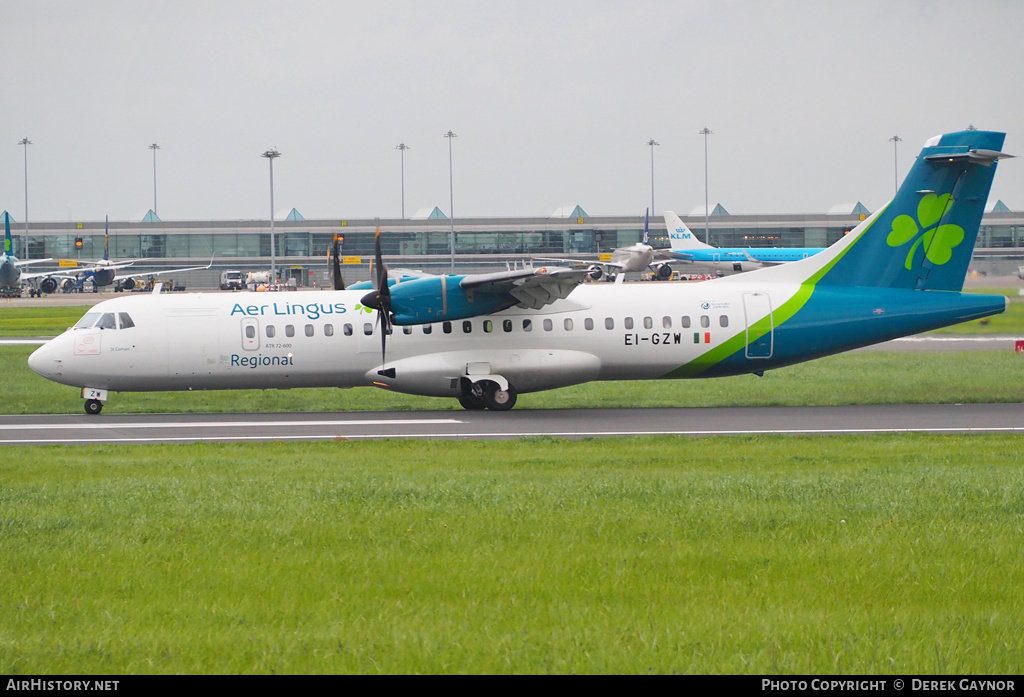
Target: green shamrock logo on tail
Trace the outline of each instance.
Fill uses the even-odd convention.
[[[948,194],[938,196],[932,192],[923,197],[918,206],[916,222],[910,215],[900,215],[893,222],[892,230],[887,237],[887,244],[892,247],[898,247],[915,240],[906,257],[905,268],[909,271],[912,267],[912,261],[917,247],[923,243],[926,250],[926,258],[936,265],[943,265],[951,259],[953,249],[964,240],[964,231],[960,226],[951,224],[936,226],[952,197]]]

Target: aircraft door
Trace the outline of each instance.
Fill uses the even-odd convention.
[[[254,318],[243,318],[241,321],[242,344],[243,350],[254,351],[260,349],[259,326],[258,320]]]
[[[771,358],[773,351],[773,343],[774,323],[770,298],[767,293],[743,293],[743,300],[746,330],[746,358],[751,359],[766,359]]]

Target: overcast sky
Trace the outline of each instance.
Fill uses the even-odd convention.
[[[154,204],[153,157],[156,142],[157,213],[164,220],[269,218],[269,162],[259,155],[275,146],[283,155],[274,161],[275,209],[319,219],[401,216],[401,141],[410,146],[404,157],[406,217],[436,205],[449,213],[449,129],[459,135],[452,143],[455,217],[548,216],[558,207],[579,204],[591,215],[641,215],[651,202],[651,137],[661,144],[653,148],[655,209],[688,214],[704,202],[704,137],[697,133],[707,125],[709,198],[734,214],[825,212],[837,204],[860,201],[874,211],[894,190],[894,135],[899,135],[898,166],[900,179],[928,136],[973,126],[1007,132],[1006,152],[1024,156],[1024,4],[1018,0],[692,1],[669,0],[347,1],[5,0],[1,5],[0,207],[22,222],[25,210],[23,137],[27,137],[29,221],[139,220]],[[990,199],[1024,211],[1024,158],[1001,163]]]

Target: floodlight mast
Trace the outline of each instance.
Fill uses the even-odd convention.
[[[401,217],[403,221],[405,218],[405,202],[404,179],[404,152],[411,147],[402,142],[395,147],[400,151],[401,155]]]
[[[27,146],[33,144],[26,136],[17,144],[24,146],[24,188],[25,200],[24,229],[25,241],[24,239],[25,248],[23,254],[27,259],[28,253],[28,189],[27,166]]]
[[[444,136],[449,141],[449,157],[450,201],[450,236],[451,258],[451,263],[450,274],[455,275],[455,253],[456,245],[454,229],[453,192],[452,157],[452,140],[459,136],[450,130]]]
[[[270,235],[271,257],[271,268],[270,283],[277,286],[276,263],[275,232],[274,219],[274,194],[273,171],[273,160],[282,154],[273,147],[260,155],[269,160],[270,184]]]
[[[157,215],[157,181],[156,158],[156,151],[161,147],[155,142],[147,147],[153,151],[153,178],[154,198],[153,211],[154,215]]]
[[[651,138],[647,143],[651,150],[651,214],[654,214],[655,210],[654,201],[655,184],[654,169],[654,146],[661,146],[655,139]]]
[[[904,140],[897,135],[895,135],[888,139],[889,141],[894,143],[894,191],[898,191],[898,143]]]
[[[698,133],[704,136],[705,154],[704,160],[705,168],[705,243],[709,245],[711,244],[709,233],[709,218],[708,175],[708,138],[706,137],[714,133],[706,126]]]

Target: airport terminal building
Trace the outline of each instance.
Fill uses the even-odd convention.
[[[174,283],[194,288],[216,288],[222,270],[265,271],[271,267],[271,237],[275,246],[274,261],[283,278],[300,287],[329,284],[327,257],[334,235],[342,235],[343,275],[347,283],[367,279],[373,254],[375,230],[380,226],[383,252],[389,266],[438,273],[451,271],[453,235],[456,272],[469,273],[503,270],[510,264],[543,264],[543,257],[566,257],[594,260],[618,247],[626,247],[643,239],[643,216],[590,216],[580,205],[562,215],[545,218],[464,218],[451,221],[437,208],[426,218],[305,220],[295,209],[272,224],[269,220],[223,221],[163,221],[151,212],[141,222],[29,222],[27,234],[12,215],[15,254],[21,258],[65,260],[62,264],[103,258],[105,231],[112,260],[135,260],[139,271],[213,264],[210,269],[183,273]],[[684,221],[697,236],[719,247],[824,247],[834,243],[871,213],[859,203],[824,214],[778,215],[731,215],[719,204],[710,216],[683,216]],[[1024,261],[1024,213],[1013,212],[998,201],[982,220],[973,263],[974,272],[1011,276]],[[650,217],[650,242],[656,248],[669,246],[662,215]],[[683,261],[675,263],[676,271],[690,273]]]

